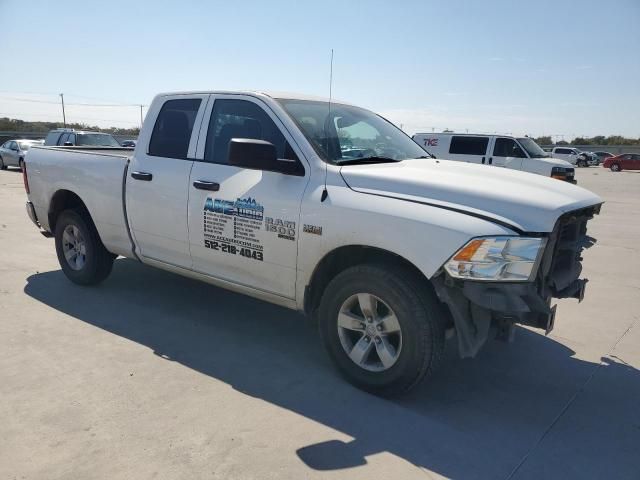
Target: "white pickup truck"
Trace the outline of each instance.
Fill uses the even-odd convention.
[[[552,298],[582,298],[586,280],[580,279],[582,250],[594,242],[586,233],[587,221],[599,212],[602,201],[597,195],[566,182],[506,169],[489,172],[481,165],[433,159],[398,128],[372,112],[345,103],[307,97],[249,92],[195,92],[158,95],[151,105],[135,150],[73,147],[34,147],[27,158],[24,176],[28,215],[47,237],[53,235],[60,264],[68,279],[84,286],[98,283],[108,276],[118,255],[307,313],[318,322],[322,338],[334,363],[351,383],[384,396],[406,391],[435,369],[441,359],[446,335],[455,335],[461,356],[474,356],[493,331],[501,338],[511,338],[516,322],[550,331],[556,318]]]

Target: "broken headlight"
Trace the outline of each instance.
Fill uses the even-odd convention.
[[[445,270],[454,278],[473,280],[492,281],[531,281],[535,276],[538,262],[546,243],[546,238],[504,236],[472,239],[455,254],[444,266]]]

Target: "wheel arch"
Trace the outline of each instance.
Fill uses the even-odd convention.
[[[49,228],[51,232],[55,232],[56,224],[58,218],[62,212],[69,209],[73,209],[85,214],[87,218],[95,228],[91,215],[84,201],[75,192],[64,189],[59,189],[53,195],[49,204],[48,216]]]
[[[356,244],[337,247],[326,254],[317,264],[305,288],[303,307],[306,314],[312,314],[318,307],[323,293],[330,281],[338,274],[346,269],[357,265],[369,263],[402,265],[420,282],[429,288],[433,288],[427,277],[411,262],[402,256],[385,249],[364,245]]]

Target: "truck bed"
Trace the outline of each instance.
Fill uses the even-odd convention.
[[[131,255],[132,247],[126,219],[124,181],[128,166],[133,150],[126,148],[98,147],[33,147],[25,159],[31,193],[31,198],[40,224],[46,231],[52,231],[48,216],[50,207],[55,205],[54,193],[58,196],[63,195],[64,191],[73,192],[82,199],[90,213],[101,239],[111,252],[121,255]]]

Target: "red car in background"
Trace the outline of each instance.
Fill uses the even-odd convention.
[[[606,159],[603,163],[603,167],[608,168],[615,172],[620,171],[624,169],[629,170],[640,170],[640,154],[622,154],[613,156]]]

